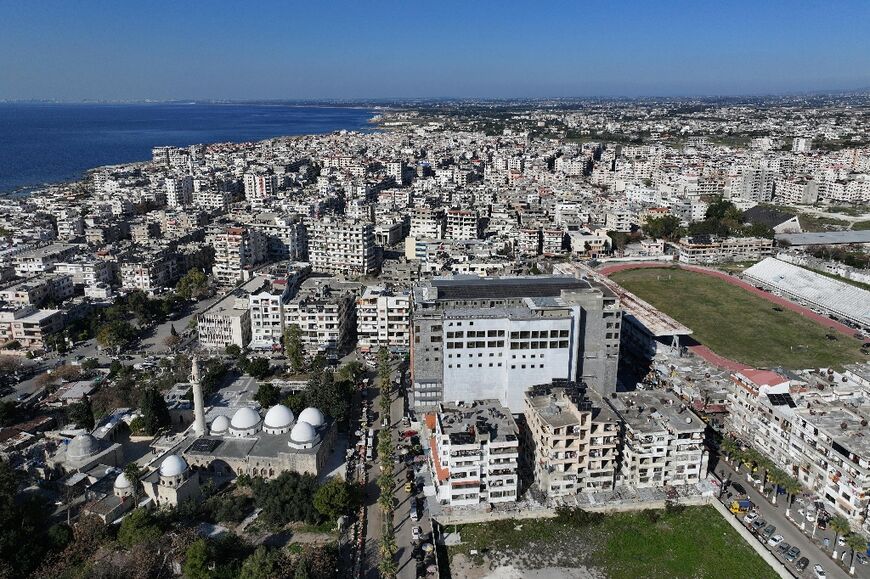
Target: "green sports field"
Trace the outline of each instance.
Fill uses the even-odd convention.
[[[693,337],[720,355],[754,367],[771,367],[780,366],[790,369],[800,369],[813,367],[838,367],[848,363],[867,360],[867,356],[860,352],[861,341],[834,331],[787,309],[779,312],[772,303],[719,279],[701,274],[674,268],[663,269],[651,268],[621,271],[611,274],[611,279],[693,330]],[[829,334],[837,339],[828,339]]]

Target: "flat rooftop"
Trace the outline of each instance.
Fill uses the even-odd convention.
[[[503,406],[496,400],[482,400],[470,402],[446,403],[441,404],[438,414],[443,434],[449,436],[452,444],[471,444],[484,440],[492,442],[508,442],[518,440],[518,428],[510,410]]]
[[[591,288],[591,284],[584,280],[566,276],[532,276],[530,277],[468,277],[436,278],[431,281],[432,285],[438,289],[438,300],[481,299],[500,299],[530,297],[558,297],[563,290],[578,290]]]
[[[703,431],[706,424],[675,396],[664,392],[642,391],[634,391],[617,393],[615,398],[610,399],[610,403],[627,425],[637,432],[659,432],[665,430],[673,432],[686,432]]]
[[[775,236],[776,240],[783,240],[794,246],[811,245],[846,244],[856,243],[861,244],[870,243],[870,230],[858,230],[854,231],[840,231],[805,233],[779,234]]]

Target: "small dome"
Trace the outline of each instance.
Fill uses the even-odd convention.
[[[91,434],[80,434],[71,440],[67,447],[67,456],[74,459],[86,458],[99,452],[99,442]]]
[[[114,488],[119,489],[127,489],[132,487],[132,483],[123,471],[116,477],[114,484]]]
[[[287,407],[281,404],[279,404],[270,408],[266,414],[264,420],[264,425],[269,428],[279,429],[289,427],[294,420],[293,412]]]
[[[213,420],[211,424],[210,429],[211,433],[218,434],[225,433],[229,429],[230,425],[230,421],[228,417],[224,415],[220,415]]]
[[[159,470],[161,476],[171,477],[181,475],[187,470],[188,466],[184,459],[177,455],[169,455],[162,463]]]
[[[291,432],[291,442],[302,444],[305,443],[309,443],[315,440],[316,436],[316,432],[312,425],[303,421],[299,421],[293,428]]]
[[[316,428],[321,426],[324,424],[325,420],[324,416],[321,411],[313,407],[307,407],[299,414],[299,420],[307,423]]]
[[[231,427],[238,430],[245,430],[255,428],[260,423],[261,417],[256,411],[248,407],[243,407],[236,411],[231,420]]]

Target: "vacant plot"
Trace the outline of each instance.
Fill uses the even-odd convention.
[[[774,572],[712,507],[689,507],[602,516],[573,511],[553,519],[511,520],[469,525],[460,528],[462,544],[448,549],[450,557],[463,560],[463,575],[483,576],[487,571],[512,567],[522,576],[531,575],[530,570],[549,569],[551,576],[563,575],[555,570],[582,569],[585,576],[605,576],[612,579],[647,578],[720,578],[751,577],[760,579],[778,577]],[[468,560],[476,567],[476,574],[466,567]]]
[[[712,277],[678,269],[637,269],[614,273],[610,278],[692,329],[694,338],[722,356],[756,367],[770,367],[781,366],[791,369],[818,367],[838,367],[844,364],[868,359],[860,350],[861,343],[856,339],[837,333],[787,309],[777,308],[771,303],[742,289]]]

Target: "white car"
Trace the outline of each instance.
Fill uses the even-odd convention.
[[[808,511],[805,515],[805,517],[806,521],[811,523],[816,521],[816,513],[811,511]]]
[[[746,514],[744,518],[744,523],[746,524],[750,524],[755,520],[758,518],[759,514],[756,512],[751,512],[747,514]]]
[[[774,535],[768,539],[768,545],[775,547],[779,545],[784,539],[782,535]]]
[[[839,536],[837,540],[837,544],[842,547],[846,545],[845,537],[841,535],[842,536]]]
[[[822,566],[818,564],[816,564],[813,568],[814,577],[818,579],[826,579],[826,574]]]
[[[422,530],[420,526],[414,526],[412,529],[412,539],[416,541],[420,539],[421,534]]]

